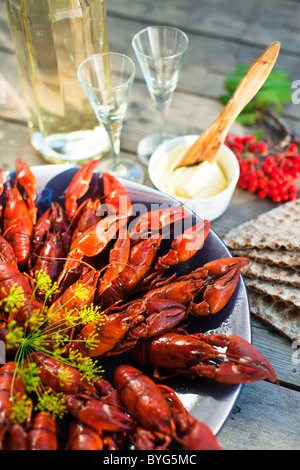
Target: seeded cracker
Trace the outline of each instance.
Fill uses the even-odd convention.
[[[293,269],[285,268],[278,266],[255,261],[250,263],[249,265],[243,273],[244,277],[254,279],[259,279],[265,281],[271,281],[296,287],[300,288],[300,272],[294,271]],[[300,297],[300,290],[299,295]]]
[[[233,256],[244,256],[249,258],[251,262],[249,267],[243,272],[249,297],[251,312],[265,322],[292,340],[300,339],[300,297],[299,293],[300,263],[300,199],[280,205],[272,210],[262,214],[248,222],[226,232],[222,238],[229,248]]]
[[[249,289],[248,292],[250,303],[252,313],[265,322],[286,336],[293,341],[300,340],[300,310],[296,307],[289,307],[282,302],[276,302],[271,297],[262,295],[258,296],[257,293]]]
[[[231,250],[233,256],[239,256],[246,257],[250,259],[261,263],[284,268],[289,269],[300,272],[300,250],[288,251],[283,249],[279,250],[273,250],[268,248],[262,249],[258,249],[243,249]]]
[[[268,295],[272,297],[275,301],[282,301],[286,303],[286,305],[300,307],[300,300],[299,289],[300,288],[274,282],[267,281],[263,281],[258,279],[245,279],[247,287],[254,291],[264,295]]]
[[[223,234],[222,238],[225,243],[230,249],[253,248],[269,248],[278,250],[283,248],[287,250],[300,250],[300,199],[285,203],[279,206],[274,209],[260,215],[247,222],[242,224],[236,228],[231,229]]]

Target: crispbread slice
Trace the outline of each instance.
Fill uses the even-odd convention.
[[[246,286],[252,290],[254,290],[262,294],[271,296],[274,300],[279,301],[285,302],[291,306],[295,306],[300,307],[300,301],[299,288],[275,282],[269,281],[264,281],[259,279],[255,279],[245,278]]]
[[[249,289],[248,292],[251,312],[259,318],[292,340],[300,340],[300,310],[296,307],[288,307],[284,302],[274,301],[270,296],[264,295],[257,295],[257,293]]]
[[[283,204],[248,221],[235,228],[231,229],[223,234],[222,238],[225,243],[230,249],[245,248],[271,248],[277,250],[283,248],[287,250],[300,250],[300,200],[297,199]]]
[[[233,256],[239,256],[246,257],[253,260],[271,265],[274,265],[285,268],[290,268],[296,271],[300,271],[300,250],[291,251],[282,249],[280,250],[273,250],[269,248],[262,249],[258,249],[236,249],[231,250]]]
[[[243,271],[243,275],[248,278],[255,279],[259,279],[265,281],[271,281],[296,287],[300,287],[300,272],[295,271],[292,269],[285,268],[274,265],[270,265],[266,263],[262,263],[254,261],[247,266]]]

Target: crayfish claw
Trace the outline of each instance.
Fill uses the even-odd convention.
[[[209,427],[205,423],[198,421],[189,414],[189,431],[185,434],[181,440],[184,450],[222,450],[222,449],[217,439]]]
[[[84,196],[88,190],[95,169],[99,163],[99,160],[93,160],[88,162],[84,165],[76,172],[69,185],[66,191],[65,202],[65,207],[67,215],[71,219],[75,215],[77,208],[77,200]]]
[[[132,215],[132,206],[131,201],[129,197],[125,188],[119,180],[112,175],[108,173],[102,173],[103,186],[103,190],[105,198],[105,204],[112,214],[121,215],[126,218]]]
[[[197,304],[191,304],[190,312],[194,315],[199,316],[214,314],[218,313],[228,302],[235,290],[239,281],[240,272],[237,268],[233,268],[217,280],[208,285],[205,290],[203,294],[203,301]]]
[[[185,262],[192,258],[202,247],[209,233],[210,229],[210,222],[206,220],[202,220],[197,224],[184,231],[181,235],[177,236],[173,241],[171,245],[171,249],[164,255],[159,258],[155,266],[154,270],[164,269],[182,262]]]
[[[230,384],[250,383],[262,380],[268,380],[274,383],[277,379],[276,372],[269,362],[253,345],[241,337],[234,335],[211,334],[201,336],[208,344],[218,347],[227,347],[225,354],[226,360],[217,366],[210,364],[201,364],[197,365],[192,369],[197,373],[206,377],[211,378],[218,382]]]
[[[260,371],[264,375],[264,379],[274,383],[278,381],[276,373],[274,369],[270,363],[253,345],[242,338],[233,334],[228,336],[230,342],[226,354],[229,360],[237,357],[241,357],[240,362],[250,367],[254,367],[258,375]]]

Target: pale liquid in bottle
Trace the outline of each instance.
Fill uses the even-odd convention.
[[[109,140],[104,128],[100,125],[77,77],[77,70],[81,62],[90,55],[107,51],[105,0],[7,0],[7,9],[12,31],[20,77],[29,114],[28,124],[31,131],[31,143],[44,157],[47,161],[55,163],[68,162],[81,164],[92,158],[96,158],[109,150]]]

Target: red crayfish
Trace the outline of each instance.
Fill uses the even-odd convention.
[[[155,368],[154,376],[160,379],[159,368],[167,370],[169,375],[180,375],[190,377],[202,376],[221,383],[232,384],[248,383],[266,379],[272,382],[276,381],[276,374],[270,363],[258,352],[254,346],[242,338],[234,335],[214,334],[204,334],[200,333],[190,334],[173,331],[144,340],[140,340],[132,351],[134,357],[140,365],[151,364]]]
[[[25,430],[23,433],[23,423],[14,423],[11,412],[14,401],[20,400],[26,395],[26,391],[24,385],[17,372],[16,365],[12,360],[2,366],[0,369],[0,451],[5,447],[5,441],[8,440],[8,448],[17,447],[23,448],[24,444],[24,438]],[[29,421],[31,414],[31,406],[28,410],[28,414],[24,417],[24,421]]]
[[[100,180],[96,174],[97,160],[90,161],[77,171],[65,190],[65,203],[53,201],[45,212],[40,214],[36,205],[36,180],[33,173],[22,159],[16,161],[16,174],[14,184],[8,179],[5,186],[2,171],[0,185],[4,194],[1,208],[0,263],[0,338],[5,342],[8,335],[6,326],[26,327],[26,334],[31,334],[37,318],[44,329],[51,332],[48,343],[40,350],[29,351],[25,363],[38,368],[39,386],[35,393],[26,391],[26,383],[18,374],[16,347],[8,350],[9,362],[0,368],[0,441],[3,449],[72,450],[122,449],[132,445],[139,449],[170,449],[173,445],[186,450],[221,449],[216,438],[206,424],[199,421],[186,410],[173,390],[160,382],[165,377],[181,375],[195,379],[203,377],[227,384],[236,384],[263,380],[276,381],[276,373],[267,360],[247,341],[232,334],[227,336],[217,332],[188,334],[185,329],[198,317],[217,315],[228,305],[238,287],[241,273],[249,263],[248,258],[224,256],[207,262],[183,275],[178,274],[200,250],[205,250],[211,233],[209,220],[194,221],[194,216],[180,206],[149,210],[135,218],[131,199],[122,183],[112,175],[104,172]],[[129,350],[140,368],[153,366],[153,379],[131,365],[123,364],[114,371],[112,383],[100,377],[89,380],[68,362],[74,353],[95,363],[103,358],[118,355],[122,364],[124,352]],[[49,410],[36,410],[37,397],[49,392],[64,396],[67,418],[60,423]],[[54,297],[47,298],[35,288],[37,271],[46,274],[56,286]],[[72,323],[81,308],[100,308],[104,316],[101,321],[93,318],[80,325]],[[30,406],[22,421],[13,418],[13,402],[21,396],[27,397]],[[61,350],[61,361],[51,354],[56,347],[55,332],[62,324],[67,343]],[[17,290],[22,292],[22,300],[10,306],[13,295]],[[91,197],[87,195],[93,176],[98,181]],[[190,221],[178,235],[175,225]],[[88,340],[95,337],[96,346],[88,346]],[[171,237],[167,250],[165,241]]]
[[[191,417],[178,399],[173,390],[165,386],[155,384],[151,378],[145,375],[139,370],[134,367],[124,365],[117,368],[114,373],[114,383],[120,394],[121,400],[129,411],[131,415],[135,417],[138,423],[134,437],[134,441],[138,449],[167,449],[173,440],[180,442],[183,449],[188,450],[219,450],[220,447],[215,437],[209,428],[203,423],[198,422],[195,418]]]

